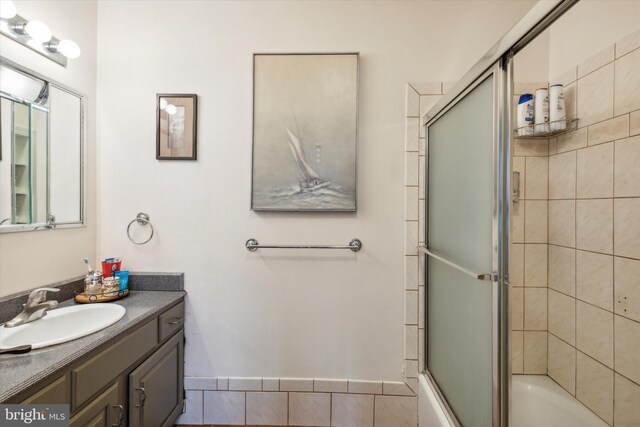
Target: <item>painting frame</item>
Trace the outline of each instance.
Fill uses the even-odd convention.
[[[180,93],[176,94],[168,93],[156,93],[156,160],[197,160],[197,94],[188,94]],[[171,125],[170,121],[173,116],[180,117],[180,120],[175,120],[176,126],[173,126],[182,133],[170,132]],[[166,99],[171,99],[176,112],[170,115],[166,110],[168,101]],[[181,127],[177,125],[182,121]],[[164,107],[162,101],[165,100]],[[173,148],[171,144],[175,145]]]
[[[359,86],[360,56],[359,52],[281,52],[253,53],[253,84],[252,93],[253,97],[252,112],[252,149],[250,211],[261,212],[284,212],[301,213],[308,212],[312,213],[335,212],[355,213],[358,209],[358,197],[357,184],[358,170],[357,165],[358,161],[358,140],[359,133],[358,129],[359,115]],[[257,60],[261,58],[267,59],[281,57],[297,58],[310,57],[319,59],[332,57],[351,58],[355,63],[355,71],[351,77],[353,88],[352,96],[353,108],[351,120],[353,128],[351,145],[352,157],[351,176],[352,174],[352,188],[350,188],[350,206],[324,206],[312,207],[290,206],[266,206],[256,200],[256,169],[257,165],[256,148],[261,142],[257,140],[256,123],[260,113],[257,107],[260,95],[257,91]],[[300,181],[300,192],[304,191]]]

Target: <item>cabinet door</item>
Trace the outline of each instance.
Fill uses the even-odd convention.
[[[110,427],[123,425],[125,415],[124,410],[119,401],[119,385],[117,381],[73,417],[70,422],[70,427]]]
[[[156,426],[172,426],[183,407],[183,331],[180,331],[129,375],[129,425],[133,427]]]

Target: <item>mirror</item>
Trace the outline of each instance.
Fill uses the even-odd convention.
[[[83,122],[85,101],[83,96],[57,83],[50,81],[13,63],[0,58],[0,232],[22,231],[83,226],[83,152],[84,130]]]

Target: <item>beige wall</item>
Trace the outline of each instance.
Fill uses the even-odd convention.
[[[68,86],[87,95],[88,105],[85,180],[85,207],[86,227],[73,229],[0,234],[0,296],[5,295],[80,275],[86,270],[82,261],[85,256],[95,260],[96,215],[95,210],[95,163],[96,50],[97,5],[95,1],[15,1],[18,13],[27,19],[36,19],[47,23],[56,37],[73,39],[81,46],[82,54],[78,59],[70,60],[68,66],[64,68],[35,52],[0,35],[0,55]]]
[[[99,7],[99,164],[118,164],[117,175],[102,167],[99,178],[99,256],[123,256],[128,269],[184,271],[189,298],[187,314],[187,376],[276,376],[378,379],[403,379],[403,192],[404,86],[407,81],[457,80],[528,8],[532,2],[285,2],[100,2]],[[250,211],[252,99],[252,53],[257,52],[321,52],[360,51],[358,214],[258,214]],[[155,94],[159,92],[191,92],[199,94],[198,162],[160,162],[155,159]],[[265,243],[339,243],[358,236],[365,247],[359,254],[276,251],[247,252],[243,243],[252,236]],[[147,246],[134,246],[126,239],[125,228],[138,211],[148,211],[158,234]]]

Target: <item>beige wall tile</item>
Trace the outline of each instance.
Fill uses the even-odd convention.
[[[305,378],[280,378],[280,391],[313,391],[313,379]]]
[[[613,197],[613,142],[583,149],[577,151],[577,198],[604,198]]]
[[[418,196],[418,187],[405,187],[405,220],[418,220],[419,218],[418,207],[419,203]]]
[[[419,131],[419,118],[405,118],[405,151],[409,152],[412,151],[418,151]]]
[[[640,135],[615,142],[615,161],[614,184],[614,193],[616,197],[640,197]]]
[[[383,394],[388,395],[401,395],[412,396],[414,395],[413,391],[409,388],[405,382],[401,381],[383,381]],[[411,377],[417,377],[418,368],[417,364],[411,368]]]
[[[575,247],[576,240],[575,233],[576,213],[574,200],[553,200],[549,202],[549,243],[564,246]]]
[[[565,102],[565,116],[567,120],[572,120],[577,118],[577,83],[575,81],[570,84],[564,86],[563,91]],[[577,124],[580,125],[580,123]]]
[[[246,395],[246,425],[286,425],[288,417],[288,394],[285,392],[248,392]]]
[[[524,285],[528,287],[547,287],[547,254],[548,248],[546,244],[526,244],[525,247],[524,281]]]
[[[614,371],[578,351],[577,358],[577,374],[576,397],[590,409],[612,426],[613,424]]]
[[[375,396],[375,397],[375,427],[415,427],[417,424],[417,397]]]
[[[414,89],[411,85],[407,84],[406,88],[405,109],[405,117],[419,117],[419,95]]]
[[[575,249],[567,248],[551,245],[549,245],[548,265],[549,271],[548,277],[549,283],[549,287],[568,295],[575,296],[576,277],[576,253]]]
[[[405,155],[405,185],[410,186],[418,186],[418,152],[406,152]]]
[[[289,425],[310,426],[330,426],[331,408],[331,394],[327,393],[309,393],[291,392],[289,395]]]
[[[547,374],[547,332],[531,331],[524,331],[524,374]]]
[[[548,157],[548,140],[526,139],[514,139],[513,152],[514,156],[535,156]],[[585,133],[585,146],[586,144],[586,131]]]
[[[581,251],[577,251],[576,262],[576,288],[577,298],[584,301],[609,311],[613,311],[613,256]]]
[[[279,391],[279,387],[280,379],[278,378],[263,378],[263,391]]]
[[[631,112],[640,108],[640,48],[620,58],[615,61],[615,115],[619,115]]]
[[[418,186],[419,194],[421,198],[424,198],[425,190],[425,176],[426,178],[425,169],[426,165],[425,156],[419,156],[418,160],[418,171],[419,175],[418,182]]]
[[[636,49],[640,48],[640,30],[636,30],[616,42],[615,46],[616,50],[616,59]]]
[[[571,297],[562,294],[553,290],[548,290],[548,328],[550,332],[571,345],[575,345],[575,320],[576,316],[575,305],[575,299]]]
[[[186,412],[182,413],[176,421],[176,425],[201,425],[204,423],[203,418],[203,390],[187,390],[185,392],[185,397],[184,408]]]
[[[442,83],[442,93],[445,94],[449,92],[458,82],[456,81],[445,81],[443,82]]]
[[[525,309],[524,326],[525,330],[529,331],[534,330],[547,330],[547,288],[524,288],[524,297]]]
[[[562,84],[566,87],[568,84],[573,82],[577,80],[577,67],[573,67],[561,74],[551,79],[550,80],[550,84]]]
[[[614,105],[614,67],[612,62],[578,80],[578,89],[577,112],[579,120],[578,126],[585,126],[608,119],[613,117]]]
[[[615,211],[615,223],[614,227],[615,233],[615,254],[617,255],[630,257],[640,259],[640,230],[640,198],[632,199],[617,199],[614,201]]]
[[[262,390],[262,378],[236,377],[229,377],[229,390],[241,391],[254,390],[252,391]]]
[[[521,244],[511,244],[511,250],[509,254],[509,282],[511,286],[524,286],[524,263],[525,245]]]
[[[640,323],[615,315],[615,367],[616,371],[633,381],[640,384],[640,350]]]
[[[525,243],[547,243],[547,217],[548,201],[525,201]]]
[[[529,93],[534,94],[537,89],[542,87],[547,88],[549,83],[545,81],[541,81],[539,82],[514,82],[514,94],[519,95]]]
[[[635,260],[617,257],[614,257],[615,285],[615,313],[620,315],[640,322],[640,260]]]
[[[203,420],[205,424],[245,425],[245,392],[215,391],[204,391],[204,409]]]
[[[627,137],[629,136],[629,116],[625,114],[625,115],[594,124],[588,127],[588,145],[595,145]]]
[[[331,425],[338,427],[373,427],[374,415],[374,395],[369,395],[332,394],[332,412]]]
[[[404,321],[405,325],[418,324],[418,291],[404,291],[405,299],[404,297],[405,305],[405,317]]]
[[[576,151],[572,151],[565,153],[551,156],[549,159],[549,199],[566,199],[575,198],[576,192]]]
[[[630,135],[639,135],[640,133],[640,110],[633,112],[630,115]]]
[[[578,65],[578,78],[581,78],[590,73],[596,70],[613,61],[615,57],[614,49],[614,45],[611,45],[606,48],[592,56],[587,59]]]
[[[520,202],[516,203],[512,203],[511,208],[511,241],[515,243],[524,243],[525,231],[524,223],[525,217],[525,201],[521,200]]]
[[[437,95],[442,94],[442,83],[438,81],[424,82],[411,82],[410,85],[421,95]]]
[[[413,289],[418,290],[418,256],[405,256],[405,268],[404,272],[405,282],[405,290]]]
[[[348,393],[375,394],[382,394],[382,390],[383,386],[382,381],[355,380],[348,380]]]
[[[549,154],[550,156],[557,153],[557,137],[555,137],[549,139]]]
[[[624,427],[629,427],[640,426],[640,405],[637,403],[640,402],[640,386],[630,381],[624,377],[616,373],[615,376],[615,390],[614,413],[615,426]]]
[[[604,310],[577,300],[576,305],[576,345],[577,349],[590,356],[609,367],[613,368],[613,313]]]
[[[525,189],[526,199],[542,199],[546,200],[548,197],[548,157],[528,157],[526,160],[526,191]]]
[[[511,316],[511,330],[524,330],[524,288],[520,287],[510,287],[510,298],[511,306],[510,304]]]
[[[548,334],[548,375],[552,378],[570,393],[575,396],[576,349],[570,345],[559,339],[552,334]]]
[[[418,221],[405,221],[405,255],[418,255],[418,250],[417,248],[418,244]]]
[[[513,374],[522,374],[524,370],[524,364],[523,331],[511,331],[511,340],[510,344],[511,354],[511,366]]]
[[[583,127],[574,131],[571,131],[564,134],[558,135],[557,140],[557,153],[562,153],[577,149],[587,147],[587,128]],[[583,125],[580,122],[579,125]]]
[[[592,200],[576,200],[576,248],[609,254],[613,253],[613,201],[610,199],[596,199]]]

